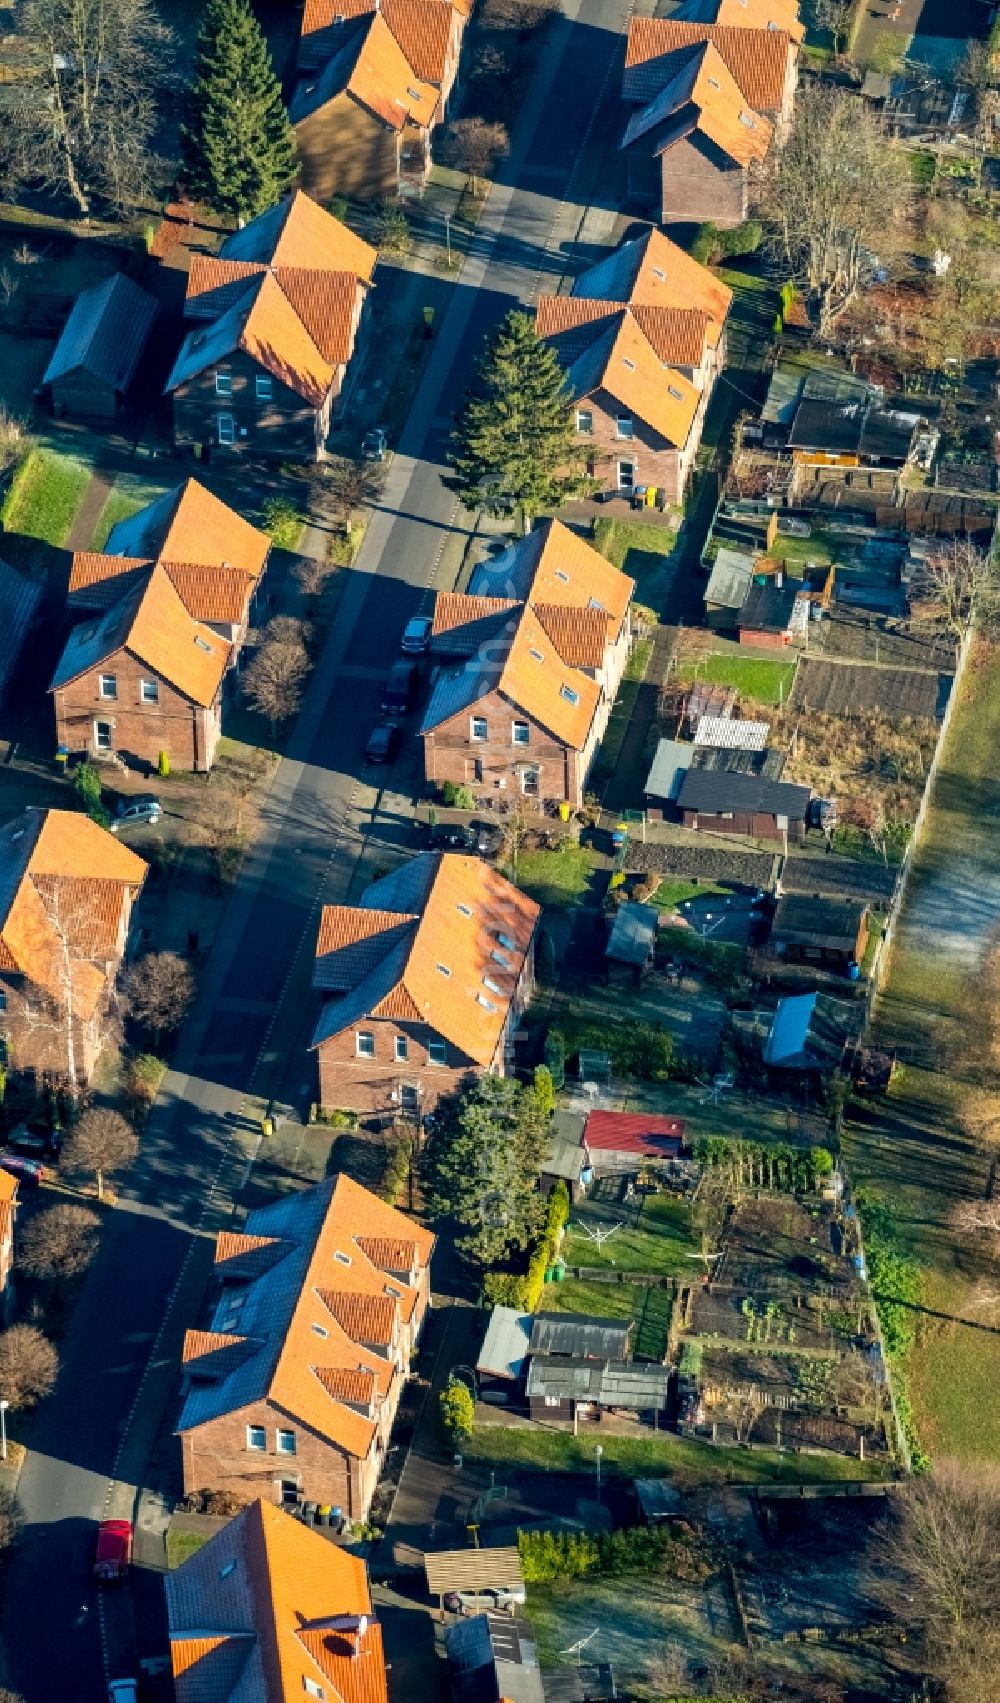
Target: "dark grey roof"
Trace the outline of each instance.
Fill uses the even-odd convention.
[[[513,1703],[544,1703],[544,1693],[530,1624],[525,1620],[505,1614],[485,1613],[457,1621],[445,1631],[445,1645],[454,1695],[463,1703],[495,1703],[501,1696]]]
[[[537,1356],[530,1361],[526,1387],[527,1397],[546,1397],[595,1403],[603,1407],[619,1407],[639,1411],[662,1408],[666,1405],[670,1370],[661,1364],[608,1359],[560,1358]]]
[[[641,967],[648,962],[656,940],[659,914],[655,906],[625,902],[618,909],[606,949],[606,957],[613,961]]]
[[[30,579],[0,559],[0,698],[4,694],[20,657],[24,642],[35,618],[44,589],[39,582]]]
[[[788,447],[835,454],[857,454],[902,462],[907,459],[920,418],[915,413],[871,406],[861,401],[840,402],[816,397],[804,396],[796,409],[788,439]]]
[[[697,747],[691,767],[704,771],[747,774],[778,780],[782,777],[786,753],[774,747],[758,750],[727,748]]]
[[[541,1168],[543,1176],[559,1178],[577,1184],[588,1163],[588,1151],[577,1141],[566,1140],[550,1133],[550,1140],[547,1156]]]
[[[116,273],[101,283],[83,292],[76,300],[44,375],[43,384],[50,384],[78,370],[119,392],[127,391],[147,342],[158,308],[156,300],[121,273]]]
[[[535,1318],[530,1337],[529,1352],[533,1355],[615,1358],[627,1353],[631,1321],[594,1317],[566,1313],[554,1314],[539,1313]]]
[[[727,811],[787,816],[791,822],[805,820],[811,791],[805,786],[742,774],[723,773],[691,769],[684,777],[677,800],[681,810],[691,810],[710,815]]]
[[[854,948],[862,920],[867,910],[867,905],[853,898],[818,897],[810,894],[791,894],[780,898],[775,913],[771,935],[771,944],[790,944],[837,950],[850,950]]]
[[[634,1485],[641,1510],[646,1518],[650,1519],[680,1516],[684,1509],[684,1502],[680,1492],[665,1479],[637,1479]]]
[[[760,631],[785,632],[789,627],[798,589],[796,585],[788,584],[780,587],[771,580],[763,584],[754,581],[749,587],[737,617],[737,625],[741,628],[752,628]]]
[[[592,1663],[573,1667],[545,1670],[542,1675],[542,1679],[545,1703],[606,1703],[617,1696],[611,1663]]]

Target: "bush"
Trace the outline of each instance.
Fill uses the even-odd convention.
[[[100,772],[96,765],[85,760],[76,767],[73,782],[74,790],[89,815],[93,816],[94,812],[102,808],[101,804],[103,785]]]
[[[547,1221],[547,1230],[556,1234],[565,1226],[569,1219],[571,1206],[568,1185],[561,1179],[555,1183],[549,1197]]]
[[[161,778],[168,778],[170,774],[170,761],[169,754],[164,750],[160,750],[158,757],[158,773]]]
[[[525,1582],[534,1583],[596,1575],[611,1575],[651,1573],[665,1574],[697,1583],[703,1582],[715,1569],[703,1545],[689,1537],[663,1528],[636,1526],[603,1533],[552,1531],[518,1532],[518,1546]]]
[[[696,1378],[700,1375],[702,1366],[703,1352],[702,1343],[687,1341],[682,1346],[678,1366],[678,1372],[681,1377]]]
[[[711,222],[706,222],[699,227],[691,247],[691,256],[702,264],[717,264],[723,259],[755,253],[760,247],[763,237],[763,228],[760,220],[748,219],[733,229],[721,230]]]
[[[262,527],[276,547],[293,551],[299,543],[304,522],[302,516],[288,497],[282,494],[270,495],[261,505],[260,514]]]
[[[321,1109],[317,1112],[315,1121],[327,1127],[338,1129],[358,1129],[359,1119],[357,1112],[338,1109]]]
[[[541,1064],[535,1067],[533,1082],[535,1095],[541,1113],[546,1117],[551,1116],[555,1108],[555,1091],[551,1072],[547,1065]]]
[[[444,781],[441,787],[441,794],[443,805],[447,808],[471,811],[475,809],[475,796],[468,787],[449,781]]]
[[[482,1287],[482,1300],[484,1307],[506,1306],[525,1311],[524,1291],[525,1287],[525,1277],[507,1272],[492,1272],[485,1276]]]
[[[167,1068],[163,1061],[151,1053],[143,1053],[130,1058],[125,1066],[124,1085],[126,1096],[132,1101],[146,1108],[152,1105],[158,1092]]]
[[[402,1137],[396,1142],[389,1159],[379,1192],[381,1198],[391,1205],[396,1205],[402,1194],[409,1177],[413,1155],[413,1144],[407,1137]]]
[[[565,1084],[566,1043],[564,1034],[558,1028],[551,1028],[548,1032],[544,1047],[544,1063],[549,1071],[553,1087],[558,1092]]]
[[[452,1377],[439,1396],[439,1418],[447,1441],[453,1446],[458,1446],[474,1433],[474,1402],[470,1391],[464,1383]]]

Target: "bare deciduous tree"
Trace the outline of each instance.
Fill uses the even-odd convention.
[[[132,1018],[151,1033],[155,1046],[164,1034],[175,1031],[183,1022],[194,994],[194,976],[190,963],[173,951],[145,954],[129,968],[123,980],[123,997],[128,1011]]]
[[[844,52],[847,42],[848,28],[853,8],[850,0],[815,0],[813,11],[816,28],[830,32],[835,52]]]
[[[792,129],[784,148],[773,152],[762,186],[761,207],[769,227],[771,251],[808,296],[823,337],[854,300],[876,257],[884,266],[894,249],[894,232],[914,193],[906,157],[860,98],[843,89],[815,83],[799,91]]]
[[[23,420],[11,414],[4,405],[0,404],[0,474],[4,473],[21,461],[31,447],[31,440]]]
[[[499,122],[491,122],[475,115],[458,120],[450,126],[444,149],[449,164],[468,175],[473,194],[480,194],[481,180],[493,170],[498,159],[509,151],[509,137],[505,126]]]
[[[917,1587],[924,1615],[930,1627],[949,1639],[967,1625],[992,1622],[1000,1595],[1000,1474],[981,1463],[967,1466],[943,1461],[929,1475],[916,1479],[892,1500],[893,1518],[883,1540],[893,1565],[901,1567]]]
[[[976,621],[987,623],[995,619],[999,603],[997,566],[991,552],[981,550],[967,538],[939,540],[925,555],[911,578],[909,593],[911,618],[918,623],[942,627],[949,633],[958,651],[967,630]]]
[[[58,1372],[58,1355],[54,1346],[41,1331],[28,1324],[16,1324],[0,1334],[0,1393],[15,1410],[29,1410],[49,1394],[54,1386]]]
[[[109,1173],[124,1170],[133,1164],[139,1152],[138,1137],[132,1125],[123,1115],[112,1108],[94,1106],[85,1112],[74,1127],[65,1148],[64,1158],[68,1169],[94,1174],[99,1201],[104,1199],[104,1178]]]
[[[276,617],[265,630],[262,643],[243,675],[243,691],[249,703],[269,720],[273,729],[296,713],[300,704],[304,684],[310,665],[303,624],[288,617]]]
[[[315,469],[310,480],[310,508],[321,515],[331,515],[343,521],[347,534],[351,534],[355,512],[378,503],[384,490],[385,474],[383,467],[378,463],[346,457],[340,457]]]
[[[48,928],[47,937],[40,951],[39,979],[8,992],[8,1009],[15,1065],[20,1038],[32,1037],[36,1056],[44,1057],[46,1070],[64,1079],[71,1093],[76,1094],[86,1073],[86,1059],[81,1057],[81,1042],[87,1042],[95,1055],[118,1036],[120,1024],[116,1003],[101,983],[101,972],[87,964],[87,942],[93,930],[92,900],[79,884],[52,878],[34,884]]]
[[[20,1503],[12,1491],[5,1487],[0,1490],[0,1550],[9,1548],[15,1541],[23,1523],[23,1511]],[[21,1699],[11,1692],[0,1691],[0,1703],[7,1703],[8,1698],[12,1699],[12,1703],[21,1703]]]
[[[47,1209],[29,1222],[21,1238],[20,1263],[34,1276],[52,1282],[64,1281],[85,1271],[96,1253],[100,1221],[96,1213],[83,1206],[64,1204]]]
[[[13,128],[20,143],[18,163],[22,176],[67,191],[83,216],[88,216],[95,193],[122,212],[132,208],[149,192],[152,163],[148,149],[156,121],[157,96],[165,84],[170,34],[150,0],[25,0],[20,25],[33,51],[30,74],[18,87],[21,95]]]

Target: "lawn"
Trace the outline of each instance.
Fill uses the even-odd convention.
[[[34,537],[59,548],[65,544],[78,508],[90,481],[92,470],[88,464],[76,458],[37,448],[29,452],[14,476],[0,511],[0,519],[6,532]]]
[[[91,550],[103,551],[113,528],[121,522],[128,519],[164,493],[164,485],[152,484],[145,480],[129,474],[118,475],[98,519],[91,541]]]
[[[920,1442],[935,1457],[1000,1458],[1000,1357],[995,1348],[1000,1312],[988,1296],[996,1290],[989,1245],[955,1238],[949,1223],[954,1204],[986,1195],[1000,1131],[1000,1097],[996,1089],[997,1028],[995,1015],[1000,991],[1000,842],[995,831],[1000,799],[996,754],[1000,740],[1000,650],[983,644],[969,662],[946,739],[923,833],[918,841],[884,987],[875,1007],[874,1041],[895,1050],[903,1067],[884,1100],[852,1107],[842,1139],[852,1179],[891,1203],[900,1238],[922,1269],[921,1316],[910,1372],[910,1390]]]
[[[668,1577],[626,1575],[616,1578],[594,1578],[528,1586],[528,1612],[537,1642],[541,1667],[566,1667],[577,1644],[583,1643],[582,1661],[610,1662],[618,1685],[637,1703],[657,1703],[677,1697],[678,1664],[685,1660],[700,1666],[725,1665],[739,1634],[726,1583],[720,1575],[702,1586]]]
[[[178,1567],[192,1555],[200,1550],[209,1540],[211,1534],[184,1530],[175,1530],[168,1528],[165,1541],[168,1570],[172,1570]]]
[[[698,661],[680,664],[676,673],[681,680],[697,680],[736,687],[741,695],[762,704],[779,705],[787,700],[794,682],[797,662],[781,662],[730,654],[714,653]]]
[[[586,892],[597,861],[595,853],[567,839],[556,849],[523,852],[518,858],[515,877],[517,884],[535,900],[545,906],[569,906],[577,904]]]
[[[501,1426],[481,1424],[463,1446],[463,1454],[493,1466],[521,1465],[537,1468],[577,1472],[593,1470],[595,1441],[600,1441],[603,1450],[602,1469],[608,1477],[660,1476],[683,1477],[686,1484],[726,1482],[743,1484],[762,1483],[820,1483],[880,1477],[880,1465],[834,1454],[795,1454],[759,1449],[725,1448],[664,1432],[637,1437],[602,1430],[599,1435],[574,1437],[570,1431],[550,1430],[538,1425]]]
[[[713,882],[681,878],[672,878],[662,881],[649,902],[661,910],[674,911],[683,903],[695,898],[726,894],[732,891]]]
[[[595,547],[616,567],[636,581],[635,601],[659,612],[664,603],[678,545],[678,533],[665,527],[601,518],[594,525],[593,540]]]
[[[647,1274],[674,1275],[692,1269],[686,1257],[693,1249],[690,1232],[690,1208],[683,1202],[667,1197],[644,1197],[638,1222],[635,1226],[622,1219],[617,1208],[600,1212],[599,1204],[587,1203],[573,1210],[561,1250],[561,1258],[569,1267],[588,1266]],[[621,1226],[599,1248],[580,1226],[607,1228],[617,1220]]]

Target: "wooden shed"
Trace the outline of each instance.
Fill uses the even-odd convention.
[[[159,310],[157,301],[122,273],[117,273],[82,293],[75,302],[42,380],[49,390],[56,415],[114,419],[127,400]]]

